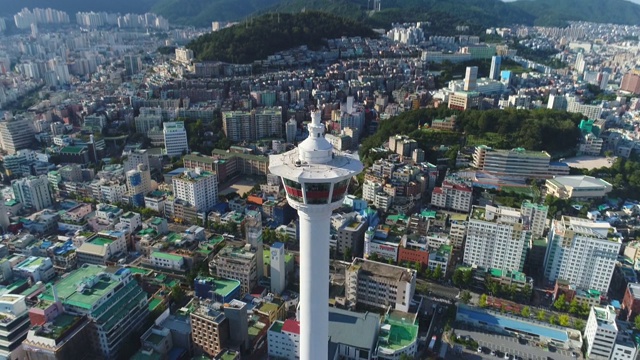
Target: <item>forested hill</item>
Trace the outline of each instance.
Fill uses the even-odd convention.
[[[356,21],[321,12],[309,11],[295,14],[267,14],[229,28],[203,35],[186,46],[193,50],[198,60],[215,60],[236,63],[250,63],[256,60],[265,59],[274,53],[307,44],[310,48],[318,47],[324,44],[325,39],[339,38],[345,36],[375,37],[376,35],[371,29]]]

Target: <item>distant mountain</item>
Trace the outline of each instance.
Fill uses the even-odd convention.
[[[622,0],[519,0],[508,4],[535,16],[535,25],[547,26],[549,25],[558,26],[566,25],[566,21],[586,21],[604,23],[613,23],[633,25],[640,25],[640,4]]]
[[[310,48],[316,48],[324,44],[327,39],[339,38],[345,36],[375,37],[376,35],[371,29],[358,22],[326,13],[308,11],[294,14],[266,14],[229,28],[203,35],[188,44],[187,48],[192,49],[199,60],[216,60],[237,63],[251,63],[256,60],[265,59],[276,52],[307,44]]]
[[[109,0],[103,1],[81,0],[0,0],[0,16],[11,16],[18,12],[23,8],[52,8],[67,12],[72,16],[79,11],[102,11],[120,13],[145,13],[159,0]]]
[[[155,0],[157,1],[151,9],[154,12],[163,16],[168,19],[171,23],[185,25],[190,25],[200,27],[210,27],[212,21],[236,21],[241,20],[254,13],[277,4],[281,0]]]

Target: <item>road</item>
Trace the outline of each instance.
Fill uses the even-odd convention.
[[[521,356],[523,359],[542,360],[552,359],[557,360],[575,360],[570,351],[558,349],[554,351],[547,351],[542,348],[535,347],[524,343],[520,343],[518,339],[513,337],[491,334],[483,332],[470,330],[455,329],[456,335],[465,336],[469,336],[476,341],[483,347],[483,353],[477,353],[476,349],[468,350],[464,350],[466,359],[496,359],[496,356],[489,355],[491,350],[496,351],[497,355],[504,356],[504,353]]]
[[[417,286],[421,287],[426,286],[428,291],[425,295],[429,295],[435,297],[440,297],[445,299],[454,300],[458,294],[460,290],[457,288],[452,286],[442,285],[434,282],[422,280],[423,279],[417,279]]]

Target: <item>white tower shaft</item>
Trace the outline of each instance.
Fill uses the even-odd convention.
[[[328,261],[330,254],[329,235],[331,208],[325,208],[309,213],[303,210],[298,211],[300,226],[300,257],[305,260],[300,262],[300,307],[299,311],[300,333],[300,359],[323,360],[328,358],[328,341],[329,335],[328,328],[329,322],[328,318],[329,310],[328,302],[329,294],[329,266]]]

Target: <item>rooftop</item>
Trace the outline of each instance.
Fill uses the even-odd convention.
[[[364,313],[360,313],[334,308],[329,308],[329,332],[330,342],[345,345],[362,349],[370,349],[374,346],[377,335],[377,331],[380,321],[380,317],[376,314],[370,312]]]
[[[168,253],[160,252],[153,252],[150,256],[154,257],[167,260],[176,262],[181,260],[182,262],[183,258],[182,256]]]
[[[82,146],[66,146],[60,150],[60,153],[65,153],[78,154],[82,152],[83,151],[88,151],[86,147]]]
[[[37,326],[34,328],[36,337],[37,336],[43,337],[55,340],[58,343],[62,336],[66,335],[67,330],[71,329],[73,327],[83,321],[83,317],[71,315],[67,313],[61,313],[51,322],[48,323],[43,326]]]
[[[410,282],[413,276],[415,276],[415,271],[401,267],[359,258],[356,258],[348,271],[356,271],[363,272],[371,276],[382,277],[397,281],[403,281]]]
[[[578,176],[557,176],[552,179],[548,179],[547,181],[559,187],[582,188],[600,188],[602,189],[609,188],[613,185],[601,179],[589,176],[583,175]]]
[[[109,245],[114,242],[114,240],[99,236],[98,236],[88,241],[92,244],[100,246]]]

